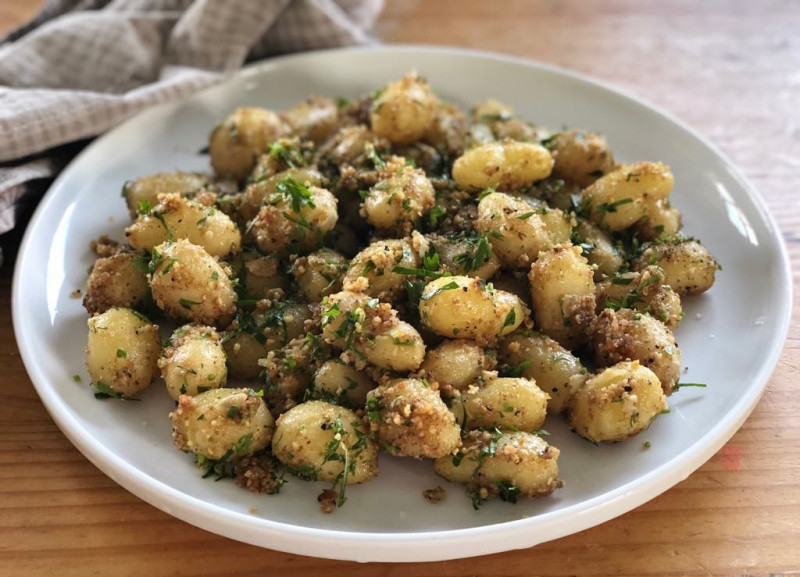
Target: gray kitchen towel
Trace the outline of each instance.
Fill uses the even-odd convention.
[[[98,135],[151,105],[177,100],[220,81],[248,61],[288,52],[375,42],[369,32],[382,8],[383,0],[49,0],[32,22],[11,33],[0,45],[0,235],[15,227],[19,206],[36,187],[54,176],[81,146],[60,146]]]

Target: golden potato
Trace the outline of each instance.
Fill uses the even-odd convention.
[[[665,199],[652,204],[648,204],[645,209],[645,216],[636,223],[636,228],[639,238],[646,240],[654,240],[663,236],[672,236],[678,233],[682,225],[682,216],[679,210],[671,205],[669,201]]]
[[[594,274],[594,280],[599,281],[612,276],[623,266],[624,259],[613,243],[611,237],[598,227],[585,220],[580,220],[573,231],[572,242],[581,248],[583,256],[587,258],[589,264],[595,267]]]
[[[613,170],[615,163],[609,145],[604,137],[594,133],[577,130],[558,133],[551,141],[553,145],[552,152],[554,160],[553,174],[557,177],[576,184],[582,188],[587,187],[601,177]]]
[[[180,172],[162,172],[128,181],[123,185],[122,195],[125,199],[131,218],[135,219],[138,215],[140,208],[157,205],[159,194],[177,194],[183,196],[191,196],[205,189],[209,184],[207,178],[201,174]]]
[[[194,453],[198,458],[198,463],[204,464],[208,461],[218,461],[245,456],[261,450],[269,446],[274,430],[274,421],[264,401],[250,389],[218,388],[193,396],[181,395],[178,400],[178,406],[170,415],[173,427],[173,440],[176,447],[182,451]]]
[[[437,111],[438,101],[425,80],[413,73],[405,76],[402,80],[388,84],[373,100],[370,112],[370,123],[376,135],[383,137],[396,144],[408,143],[420,139],[432,127]]]
[[[593,347],[597,364],[602,367],[610,366],[622,361],[637,360],[645,367],[653,371],[658,378],[665,394],[669,395],[676,388],[681,372],[681,364],[682,356],[672,333],[665,325],[648,314],[628,309],[617,310],[605,309],[597,317],[591,327],[591,343]]]
[[[569,424],[581,436],[593,442],[618,442],[634,436],[648,428],[658,415],[668,408],[661,384],[657,376],[637,361],[624,361],[603,370],[595,376],[589,379],[583,387],[573,395],[569,402]]]
[[[239,212],[245,221],[249,221],[257,215],[263,204],[280,192],[278,188],[279,183],[284,183],[281,187],[285,190],[286,179],[290,179],[308,188],[321,187],[323,183],[323,176],[315,170],[308,168],[290,168],[272,175],[254,179],[245,189],[242,198],[242,205]]]
[[[540,389],[549,395],[546,408],[549,414],[559,413],[564,410],[569,399],[584,383],[587,371],[578,358],[554,340],[540,333],[526,331],[514,333],[503,340],[498,350],[499,359],[509,367],[507,374],[512,374],[533,380]]]
[[[279,116],[272,111],[260,108],[238,108],[210,134],[209,152],[213,169],[221,176],[230,176],[240,180],[247,177],[255,165],[257,156],[268,152],[270,144],[289,133],[289,126],[281,120]]]
[[[262,370],[258,363],[260,359],[265,358],[267,354],[267,350],[264,344],[260,342],[255,336],[247,332],[235,332],[224,341],[223,346],[226,356],[228,360],[230,375],[237,378],[246,379],[254,379],[258,377]]]
[[[290,269],[304,297],[310,302],[320,302],[323,297],[340,291],[342,287],[342,280],[349,266],[349,261],[344,256],[332,249],[323,248],[308,255],[295,260]]]
[[[367,393],[378,385],[366,374],[347,364],[338,359],[332,359],[322,364],[314,375],[313,382],[308,391],[310,398],[323,400],[338,405],[354,409],[363,408],[366,402]]]
[[[456,340],[446,340],[428,352],[420,368],[419,375],[432,383],[438,383],[440,390],[445,391],[455,390],[464,391],[478,380],[484,371],[495,369],[496,361],[487,351],[493,352],[469,340],[458,339]]]
[[[678,326],[684,314],[682,310],[680,297],[666,282],[664,270],[657,266],[649,265],[640,271],[617,274],[611,278],[596,284],[596,300],[598,308],[629,308],[648,313],[665,324],[672,329]]]
[[[517,430],[533,433],[540,429],[544,423],[549,395],[541,390],[533,380],[518,378],[498,378],[490,380],[475,390],[469,389],[464,401],[464,407],[466,415],[465,428],[472,429],[479,428]]]
[[[494,252],[487,235],[483,235],[464,233],[458,233],[445,236],[433,235],[429,239],[440,259],[440,269],[455,275],[467,275],[476,276],[484,280],[489,280],[499,271],[501,264]]]
[[[595,299],[594,271],[582,255],[580,249],[567,243],[556,247],[541,256],[532,266],[529,275],[531,284],[533,308],[536,323],[544,333],[553,338],[566,347],[571,348],[585,340],[584,332],[594,315]]]
[[[647,215],[649,208],[659,201],[666,199],[672,189],[674,181],[673,175],[667,167],[660,163],[641,162],[631,165],[624,165],[600,178],[582,192],[582,201],[588,205],[591,220],[596,224],[611,231],[620,231],[628,228]]]
[[[378,240],[365,248],[353,258],[343,280],[344,287],[358,286],[361,276],[367,281],[366,287],[362,289],[365,294],[382,300],[392,302],[405,293],[405,289],[403,283],[408,277],[401,272],[394,272],[395,270],[414,269],[420,265],[420,258],[410,242],[404,239]]]
[[[272,450],[277,459],[283,463],[291,473],[305,480],[333,482],[340,490],[342,497],[345,485],[368,482],[378,474],[378,448],[376,442],[370,437],[367,427],[361,419],[349,409],[321,401],[308,401],[289,410],[278,418],[272,444]],[[342,499],[337,505],[344,504]]]
[[[96,259],[88,279],[86,291],[83,301],[84,308],[91,314],[102,313],[113,307],[131,308],[139,304],[149,296],[149,289],[146,273],[146,262],[142,256],[136,253],[128,252],[118,252],[112,256]]]
[[[701,294],[711,288],[715,280],[715,276],[719,266],[713,256],[697,240],[678,237],[673,240],[648,245],[633,263],[634,270],[641,270],[650,265],[656,265],[664,271],[664,283],[668,285],[681,296]]]
[[[224,386],[227,378],[226,356],[220,341],[221,337],[213,327],[194,324],[188,324],[175,330],[166,345],[158,362],[168,393],[173,399],[178,400],[181,395],[195,396],[200,393]]]
[[[281,117],[299,137],[310,140],[317,144],[321,144],[337,130],[339,122],[339,111],[336,102],[329,98],[314,96],[296,105],[292,108],[282,113]]]
[[[185,319],[203,324],[221,327],[227,325],[232,319],[235,312],[236,295],[232,282],[218,262],[201,247],[193,244],[183,238],[172,243],[165,243],[154,248],[151,263],[150,287],[156,304],[171,318]]]
[[[393,455],[420,458],[438,458],[455,452],[461,443],[459,426],[455,423],[455,418],[436,391],[425,381],[414,379],[395,379],[374,389],[368,394],[366,407],[371,429],[375,434],[381,448]]]
[[[480,145],[467,151],[454,162],[452,172],[453,178],[459,186],[467,190],[476,191],[492,188],[502,191],[513,191],[531,186],[534,182],[549,177],[553,167],[553,160],[548,150],[538,144],[510,141],[492,142]]]
[[[506,501],[516,502],[517,496],[522,495],[531,498],[549,495],[564,484],[558,477],[558,459],[560,451],[538,436],[527,432],[515,432],[503,433],[475,430],[467,433],[463,440],[463,446],[455,457],[447,456],[436,459],[434,469],[437,474],[448,480],[467,484],[467,490],[471,494],[475,508],[490,497],[497,496]]]
[[[423,170],[405,165],[403,159],[397,158],[387,164],[381,172],[379,181],[369,189],[368,193],[362,204],[362,212],[369,223],[380,230],[408,234],[413,230],[414,224],[419,218],[428,213],[433,206],[435,197],[433,186]]]
[[[165,194],[152,209],[148,207],[140,211],[138,219],[126,229],[125,234],[133,249],[151,251],[153,247],[173,239],[186,239],[196,245],[201,246],[213,257],[224,258],[241,250],[241,235],[235,223],[225,214],[216,208],[205,206],[176,194]]]
[[[114,394],[124,397],[130,397],[144,390],[152,381],[156,371],[161,344],[158,328],[142,315],[130,309],[114,307],[88,320],[89,333],[86,350],[87,356],[87,368],[92,382],[102,394]]]
[[[420,298],[419,311],[423,324],[439,335],[451,338],[462,338],[475,340],[481,343],[492,343],[500,336],[513,332],[528,316],[529,312],[519,298],[511,294],[496,289],[477,278],[471,278],[464,276],[450,276],[433,280],[426,285]]]

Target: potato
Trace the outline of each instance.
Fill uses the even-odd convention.
[[[503,193],[491,193],[481,199],[478,206],[478,218],[475,222],[476,229],[487,235],[493,249],[504,266],[515,268],[526,268],[537,259],[539,252],[551,249],[554,245],[570,240],[571,227],[563,212],[557,209],[550,209],[545,205],[534,206],[522,200]]]
[[[463,338],[475,340],[481,343],[492,343],[500,336],[510,333],[524,321],[529,312],[517,296],[497,290],[479,279],[462,276],[450,276],[433,280],[426,285],[420,298],[419,309],[423,324],[439,335],[451,338]]]
[[[255,179],[244,189],[242,206],[240,212],[245,221],[250,221],[259,211],[264,203],[280,192],[277,185],[289,178],[309,188],[322,186],[323,176],[315,170],[308,168],[291,168],[272,175]]]
[[[124,397],[130,397],[144,390],[153,379],[156,370],[161,344],[158,328],[142,315],[130,309],[114,307],[88,320],[89,333],[86,350],[88,371],[93,384],[103,393],[106,388]]]
[[[396,157],[380,171],[380,180],[370,188],[362,204],[362,213],[369,223],[380,230],[410,235],[416,221],[431,210],[435,199],[433,186],[426,176],[423,170],[405,165],[402,158]]]
[[[318,96],[314,96],[298,104],[281,114],[282,118],[300,138],[311,140],[316,144],[320,144],[333,134],[338,127],[339,116],[337,103],[331,99]]]
[[[143,258],[139,254],[128,252],[119,252],[111,256],[97,259],[93,266],[87,282],[87,287],[83,302],[84,308],[91,314],[104,312],[113,307],[131,308],[137,305],[149,296],[149,291]]]
[[[425,80],[412,73],[405,76],[402,80],[388,84],[373,100],[370,112],[370,124],[377,135],[383,137],[396,144],[408,143],[419,139],[432,127],[437,110],[438,102]]]
[[[349,261],[341,254],[331,249],[323,248],[306,256],[295,260],[290,269],[304,297],[310,302],[320,302],[323,297],[340,291],[342,287],[342,279],[349,266]]]
[[[363,408],[366,402],[367,393],[378,385],[362,371],[360,371],[338,359],[332,359],[322,364],[314,375],[312,385],[308,391],[310,398],[323,400],[330,403],[354,409]]]
[[[650,207],[659,201],[666,199],[672,189],[674,181],[673,175],[667,167],[660,163],[641,162],[631,165],[624,165],[600,178],[582,192],[582,202],[586,203],[590,211],[590,218],[596,224],[611,231],[619,231],[629,228],[646,215]]]
[[[246,379],[254,379],[258,377],[262,370],[258,363],[259,360],[267,356],[267,349],[255,336],[247,332],[236,332],[223,343],[223,347],[228,361],[230,375],[237,378]]]
[[[535,320],[541,330],[567,348],[571,349],[585,340],[584,332],[594,315],[595,306],[593,272],[587,261],[581,254],[581,250],[567,243],[555,247],[546,253],[542,254],[532,266],[529,276],[532,290],[532,298]]]
[[[519,269],[509,272],[505,272],[499,275],[492,277],[492,283],[495,288],[501,290],[514,294],[529,308],[531,307],[531,292],[527,272]]]
[[[367,279],[367,286],[362,290],[368,295],[384,301],[393,301],[405,293],[403,282],[408,279],[407,275],[393,272],[396,267],[409,269],[418,268],[421,260],[408,240],[393,239],[374,242],[357,254],[352,260],[349,268],[343,279],[344,286],[352,285],[357,286],[361,277]]]
[[[489,381],[475,391],[469,390],[465,398],[464,407],[466,414],[465,428],[496,428],[534,432],[540,429],[545,419],[549,395],[541,390],[534,381],[524,378],[498,378]]]
[[[313,250],[322,244],[327,233],[333,230],[338,218],[337,207],[337,200],[328,190],[317,187],[307,187],[290,177],[277,182],[277,192],[266,197],[263,206],[249,225],[258,248],[265,253]]]
[[[161,197],[160,201],[150,210],[141,210],[138,219],[124,231],[129,242],[137,250],[151,251],[153,247],[175,238],[182,238],[204,248],[211,256],[224,258],[241,250],[241,235],[236,225],[227,215],[213,207],[208,207],[174,194],[168,194]]]
[[[581,436],[593,442],[619,442],[636,435],[648,428],[658,415],[667,409],[666,399],[658,378],[652,371],[640,365],[639,361],[625,361],[605,369],[591,379],[569,400],[569,424]]]
[[[140,209],[149,206],[155,206],[158,202],[158,195],[163,194],[177,194],[183,196],[191,196],[208,187],[208,179],[201,174],[180,172],[163,172],[127,181],[123,186],[122,195],[125,199],[131,218],[136,219]]]
[[[375,434],[380,447],[392,455],[419,458],[438,458],[455,452],[461,443],[459,426],[455,423],[455,418],[441,399],[438,392],[432,389],[426,381],[415,379],[394,379],[376,388],[367,395],[367,412],[371,429]]]
[[[259,300],[272,295],[274,289],[288,289],[290,284],[290,278],[283,269],[282,264],[278,255],[261,256],[257,251],[243,253],[241,260],[241,266],[238,273],[239,283],[244,286],[246,298]]]
[[[196,396],[181,395],[178,400],[178,406],[170,415],[173,427],[173,440],[176,447],[185,452],[191,452],[198,456],[198,463],[204,464],[208,461],[224,460],[250,455],[269,446],[275,427],[273,419],[264,401],[250,389],[219,388],[201,393]]]
[[[379,136],[367,127],[362,125],[343,127],[325,144],[320,148],[317,156],[321,165],[330,164],[338,166],[346,164],[359,167],[371,162],[367,151],[383,152],[390,148],[390,143],[386,139]]]
[[[323,329],[323,337],[325,341],[342,350],[352,352],[358,359],[367,361],[377,367],[398,372],[406,372],[418,369],[424,359],[425,345],[420,335],[414,327],[407,323],[397,319],[397,314],[388,303],[382,303],[361,293],[343,291],[325,298],[322,303]]]
[[[232,282],[218,262],[202,248],[184,239],[180,239],[172,243],[165,243],[154,248],[154,256],[150,263],[157,263],[150,277],[150,286],[155,302],[170,318],[185,319],[203,324],[221,327],[227,325],[232,319],[235,312],[236,295]]]
[[[512,118],[514,112],[512,107],[494,98],[491,98],[478,103],[472,111],[472,117],[474,121],[492,122],[506,120]]]
[[[645,367],[653,371],[658,378],[665,394],[669,395],[676,388],[681,372],[682,355],[671,332],[665,325],[648,314],[626,309],[619,310],[605,309],[596,319],[591,328],[591,339],[597,363],[600,367],[610,366],[625,360],[637,360]]]
[[[596,288],[596,300],[598,308],[629,308],[648,313],[673,329],[678,326],[683,316],[680,297],[665,281],[664,271],[659,267],[650,265],[640,271],[617,274],[607,280],[600,282]]]
[[[678,233],[682,225],[682,216],[679,210],[671,205],[669,201],[665,199],[652,204],[647,205],[645,212],[645,216],[636,223],[636,228],[639,238],[645,240],[654,240],[662,236],[672,236]]]
[[[378,448],[376,442],[369,436],[367,428],[363,421],[349,409],[321,401],[308,401],[289,410],[278,418],[272,445],[273,454],[291,473],[305,480],[333,482],[339,486],[368,482],[378,474]]]
[[[475,430],[466,434],[463,440],[463,446],[455,457],[449,456],[438,458],[433,465],[437,474],[449,481],[467,483],[467,489],[472,494],[474,506],[495,495],[506,501],[515,502],[518,494],[532,498],[549,495],[564,484],[558,477],[558,459],[560,451],[538,436],[525,432],[500,433]]]
[[[272,111],[260,108],[238,108],[221,124],[215,128],[210,137],[209,152],[213,169],[219,176],[230,176],[240,180],[247,177],[255,165],[256,157],[267,152],[271,143],[288,134],[289,126],[282,121],[279,116]]]
[[[510,141],[484,143],[467,151],[454,162],[452,170],[453,178],[460,187],[472,191],[478,191],[489,188],[494,188],[501,191],[513,191],[529,187],[536,181],[549,177],[553,167],[553,160],[548,150],[540,145],[531,143]]]
[[[205,391],[224,387],[227,377],[226,355],[220,342],[220,336],[214,328],[195,324],[189,324],[178,328],[173,332],[158,361],[158,365],[170,396],[177,401],[181,395],[195,396]]]
[[[711,288],[715,280],[715,274],[719,267],[713,256],[697,240],[678,237],[670,241],[648,245],[633,263],[634,270],[642,270],[649,265],[657,265],[663,270],[665,283],[681,296],[701,294]]]
[[[569,399],[584,383],[587,371],[578,358],[554,340],[542,334],[527,331],[510,335],[503,340],[498,350],[499,359],[510,367],[510,371],[524,378],[533,380],[540,389],[549,395],[547,403],[547,412],[551,414],[563,412]]]
[[[428,352],[420,368],[419,375],[432,383],[437,383],[442,391],[454,390],[464,391],[478,380],[484,371],[494,369],[496,362],[486,349],[471,341],[462,339],[456,340],[446,340]]]
[[[457,275],[467,275],[476,276],[484,280],[490,280],[500,268],[500,262],[493,250],[487,235],[468,234],[460,233],[446,236],[433,235],[429,240],[439,256],[441,270]]]
[[[594,133],[575,130],[559,133],[552,141],[554,146],[552,153],[555,162],[553,170],[554,176],[576,184],[582,188],[588,186],[604,175],[612,171],[615,163],[607,141],[603,136]]]
[[[582,251],[583,256],[587,258],[589,264],[596,267],[594,271],[594,280],[599,281],[612,276],[622,267],[624,260],[614,245],[611,238],[603,230],[587,221],[581,219],[573,231],[573,243],[578,243]]]

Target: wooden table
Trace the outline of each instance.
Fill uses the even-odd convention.
[[[171,575],[382,575],[386,576],[527,575],[738,575],[800,574],[800,391],[800,308],[796,297],[790,337],[765,395],[752,416],[724,449],[684,482],[644,506],[599,527],[527,550],[468,560],[412,565],[363,565],[314,559],[269,551],[231,541],[183,523],[137,499],[98,471],[66,440],[45,412],[23,368],[12,332],[9,307],[11,267],[7,261],[0,276],[0,357],[5,368],[0,391],[0,576]],[[590,4],[573,0],[487,2],[483,0],[414,2],[390,1],[377,29],[386,42],[448,44],[499,51],[561,65],[620,85],[673,112],[711,138],[740,166],[766,200],[783,231],[793,260],[795,295],[800,291],[800,2],[694,1],[639,2],[624,0]],[[0,12],[0,31],[32,10],[27,0],[8,0]],[[7,251],[16,241],[8,236],[1,241]]]

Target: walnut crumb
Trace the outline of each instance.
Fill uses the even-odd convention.
[[[323,513],[327,514],[331,514],[336,508],[336,503],[337,495],[335,491],[331,489],[328,489],[321,492],[321,493],[318,497],[318,501],[320,504],[320,508]]]
[[[442,486],[438,486],[432,489],[428,489],[423,491],[423,495],[425,499],[434,504],[437,504],[443,501],[446,497],[446,491]]]

